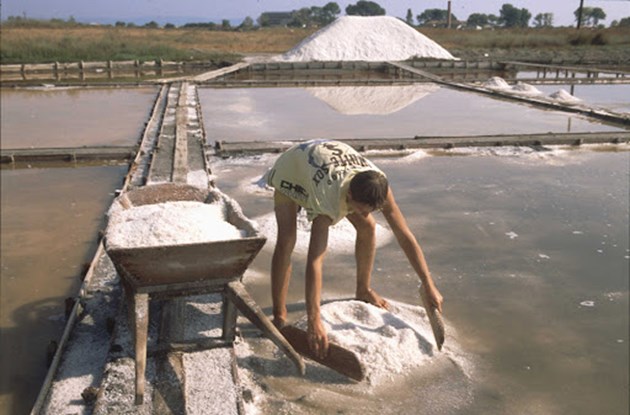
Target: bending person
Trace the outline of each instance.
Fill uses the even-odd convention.
[[[320,304],[322,281],[322,268],[328,242],[329,228],[345,217],[350,221],[356,230],[355,254],[357,271],[356,276],[356,298],[383,308],[388,308],[388,302],[371,289],[371,277],[376,247],[376,222],[371,213],[380,209],[389,224],[399,244],[426,290],[430,301],[441,311],[443,299],[432,279],[421,248],[408,226],[395,200],[384,173],[350,146],[340,142],[324,140],[315,140],[293,146],[279,157],[267,176],[268,184],[274,188],[274,206],[278,233],[271,266],[271,280],[274,324],[279,327],[285,326],[287,316],[286,301],[292,268],[291,257],[296,241],[298,211],[303,207],[312,223],[305,273],[306,281],[305,295],[308,324],[307,330],[309,346],[316,355],[323,358],[328,351],[328,339],[320,317]]]

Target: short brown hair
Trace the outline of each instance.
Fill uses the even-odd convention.
[[[356,174],[351,180],[350,185],[350,190],[353,200],[367,205],[376,210],[381,208],[385,202],[388,191],[388,182],[386,177],[378,171],[372,170],[368,170]]]

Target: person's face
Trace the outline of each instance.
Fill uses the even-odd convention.
[[[347,201],[349,207],[349,211],[360,214],[366,216],[375,210],[373,207],[367,204],[355,201],[352,197],[352,195],[349,191]]]

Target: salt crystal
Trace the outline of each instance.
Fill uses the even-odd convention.
[[[225,221],[224,207],[221,203],[209,204],[190,201],[180,201],[136,206],[126,210],[120,209],[110,212],[109,224],[106,233],[107,244],[111,248],[149,247],[195,243],[203,243],[216,241],[237,239],[244,236],[244,232]]]
[[[435,347],[429,323],[423,308],[395,302],[389,302],[393,312],[359,301],[338,301],[325,304],[321,307],[321,318],[330,341],[356,353],[364,366],[367,380],[372,385],[380,384],[395,374],[405,374],[411,369],[421,367],[432,359]],[[298,327],[306,328],[306,317],[296,323]]]

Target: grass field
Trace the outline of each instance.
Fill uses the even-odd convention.
[[[162,29],[95,26],[59,27],[14,27],[3,25],[1,30],[0,57],[2,63],[30,63],[123,60],[135,59],[143,61],[160,59],[182,61],[207,60],[233,62],[248,54],[280,53],[288,50],[316,30],[314,29],[270,28],[242,32],[234,31],[212,31],[201,29]],[[586,29],[578,31],[572,28],[537,29],[458,30],[448,29],[423,29],[422,32],[461,58],[472,58],[486,54],[503,57],[512,56],[529,60],[548,61],[559,55],[564,56],[566,61],[573,56],[575,61],[586,60],[625,65],[630,64],[630,28]]]

